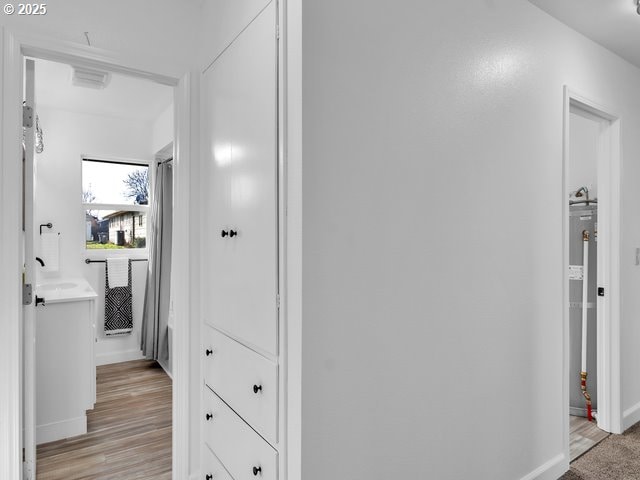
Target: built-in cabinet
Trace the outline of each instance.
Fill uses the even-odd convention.
[[[282,385],[280,374],[283,358],[280,346],[278,272],[278,58],[277,1],[273,0],[248,23],[205,71],[202,78],[204,158],[202,174],[203,190],[203,217],[202,336],[202,478],[206,480],[231,478],[237,480],[261,478],[279,480],[280,459],[283,452],[281,412]]]
[[[36,444],[42,444],[87,433],[87,410],[93,409],[96,401],[95,329],[96,308],[95,304],[96,294],[84,279],[51,279],[46,283],[36,285],[36,295],[45,300],[35,309],[35,341],[36,383],[35,387],[36,419]]]

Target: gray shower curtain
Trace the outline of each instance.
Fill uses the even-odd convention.
[[[168,325],[170,300],[171,257],[172,235],[172,169],[170,161],[159,164],[157,168],[153,203],[151,209],[151,217],[148,223],[147,239],[149,256],[143,315],[141,330],[141,350],[146,359],[155,359],[165,367],[169,365],[169,358]]]

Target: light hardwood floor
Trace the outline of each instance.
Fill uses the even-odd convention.
[[[589,422],[585,417],[570,416],[570,461],[573,461],[609,436],[609,433],[598,428],[595,421]]]
[[[142,360],[97,367],[97,402],[95,408],[88,412],[88,434],[37,446],[37,480],[129,480],[171,480],[171,468],[172,448],[171,442],[172,394],[171,380],[155,362]]]

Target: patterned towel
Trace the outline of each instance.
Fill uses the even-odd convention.
[[[105,263],[105,324],[104,322],[105,334],[108,336],[130,334],[133,328],[132,307],[132,271],[131,262],[129,259],[128,264],[128,282],[127,286],[110,288],[109,283],[109,278],[108,263]]]

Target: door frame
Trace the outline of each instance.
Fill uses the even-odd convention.
[[[23,347],[22,389],[23,401],[22,429],[24,450],[23,458],[24,464],[23,473],[26,478],[35,478],[36,452],[36,377],[35,308],[33,300],[30,305],[23,305],[22,311]],[[23,159],[23,196],[24,200],[23,211],[24,218],[23,227],[23,254],[21,258],[24,263],[23,278],[23,284],[35,285],[35,265],[34,238],[35,234],[34,215],[35,204],[34,200],[35,188],[34,174],[35,146],[35,127],[33,123],[27,130]],[[37,112],[37,105],[35,97],[35,62],[29,59],[24,62],[25,67],[24,72],[24,101]],[[24,395],[28,390],[31,395]]]
[[[57,40],[52,38],[22,35],[0,27],[0,48],[2,64],[2,78],[0,130],[0,218],[0,306],[0,332],[0,386],[0,452],[0,478],[22,479],[22,423],[23,407],[22,388],[23,346],[21,286],[22,266],[20,261],[21,241],[21,191],[21,145],[23,61],[25,56],[96,68],[154,81],[174,88],[174,244],[183,246],[174,250],[174,274],[183,280],[174,284],[174,309],[177,319],[190,319],[189,261],[190,257],[189,238],[190,198],[189,179],[192,162],[191,128],[192,72],[187,72],[181,79],[129,66],[113,53]],[[189,478],[189,321],[177,321],[173,332],[174,359],[173,364],[173,479]]]
[[[602,120],[603,124],[599,140],[597,173],[598,191],[598,287],[605,287],[605,297],[598,297],[597,332],[597,391],[598,405],[597,426],[603,430],[613,433],[622,433],[620,370],[620,252],[621,245],[620,226],[621,199],[620,194],[621,164],[620,133],[620,118],[614,110],[579,93],[565,85],[564,92],[563,172],[562,200],[563,228],[563,264],[563,402],[564,442],[566,456],[569,460],[569,276],[568,272],[569,258],[569,190],[568,186],[570,151],[570,110],[573,105]]]

